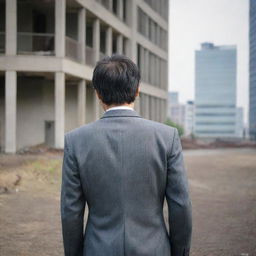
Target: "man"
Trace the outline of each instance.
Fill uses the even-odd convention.
[[[77,128],[65,134],[65,142],[62,172],[61,211],[65,256],[171,256],[180,256],[189,255],[191,236],[191,207],[181,145],[177,129],[163,124],[142,118],[133,108],[135,99],[139,92],[140,73],[136,65],[127,57],[120,55],[113,55],[98,62],[94,70],[92,83],[105,112],[99,120]],[[163,207],[164,197],[167,201],[169,214],[168,224],[170,232],[168,234],[163,215]],[[85,231],[83,225],[85,206],[87,202],[89,213]]]

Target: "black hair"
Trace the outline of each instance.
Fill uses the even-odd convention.
[[[106,105],[130,103],[135,101],[136,93],[139,86],[140,78],[140,72],[138,68],[134,62],[124,55],[114,54],[114,55],[105,57],[101,60],[97,62],[96,66],[93,72],[92,84],[93,88],[97,91],[101,99]]]

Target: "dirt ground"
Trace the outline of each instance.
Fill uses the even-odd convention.
[[[244,256],[256,256],[256,149],[213,149],[211,150],[184,150],[185,162],[188,172],[193,211],[193,232],[191,256],[233,256],[237,255]],[[0,256],[34,256],[63,255],[59,210],[60,173],[62,158],[62,153],[56,152],[47,152],[47,153],[16,155],[0,155]],[[166,207],[164,216],[167,217]]]

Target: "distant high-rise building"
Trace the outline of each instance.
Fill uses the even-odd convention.
[[[238,137],[237,126],[236,90],[236,68],[237,54],[235,46],[216,46],[212,43],[202,43],[200,50],[196,51],[196,65],[195,74],[196,78],[195,87],[195,134],[198,137],[213,138],[233,138]]]
[[[169,92],[168,95],[168,116],[174,123],[178,124],[183,127],[185,136],[188,136],[192,134],[194,129],[194,103],[193,101],[189,101],[185,104],[180,103],[179,100],[179,96],[178,92]]]
[[[249,131],[250,137],[252,140],[256,140],[256,1],[254,0],[250,0],[250,20],[249,24],[250,30],[249,28],[250,55],[250,63],[249,68],[250,72],[249,87]]]
[[[183,127],[184,129],[185,113],[185,105],[180,103],[179,102],[179,97],[178,92],[169,92],[168,95],[168,117],[175,123]]]
[[[179,102],[179,93],[177,92],[169,92],[168,95],[168,103],[174,105],[174,104],[178,104]]]

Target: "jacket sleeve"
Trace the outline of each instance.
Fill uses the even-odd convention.
[[[189,196],[188,182],[185,169],[181,144],[177,129],[175,127],[174,131],[173,142],[171,146],[171,149],[168,155],[167,164],[167,179],[166,192],[165,192],[168,208],[169,235],[171,248],[171,256],[189,256],[192,230],[192,223],[191,202]]]
[[[64,249],[65,256],[83,256],[83,226],[85,203],[86,205],[85,197],[82,189],[78,167],[75,158],[72,153],[67,134],[65,135],[64,152],[62,170],[61,200],[61,211],[62,233],[63,237]]]

